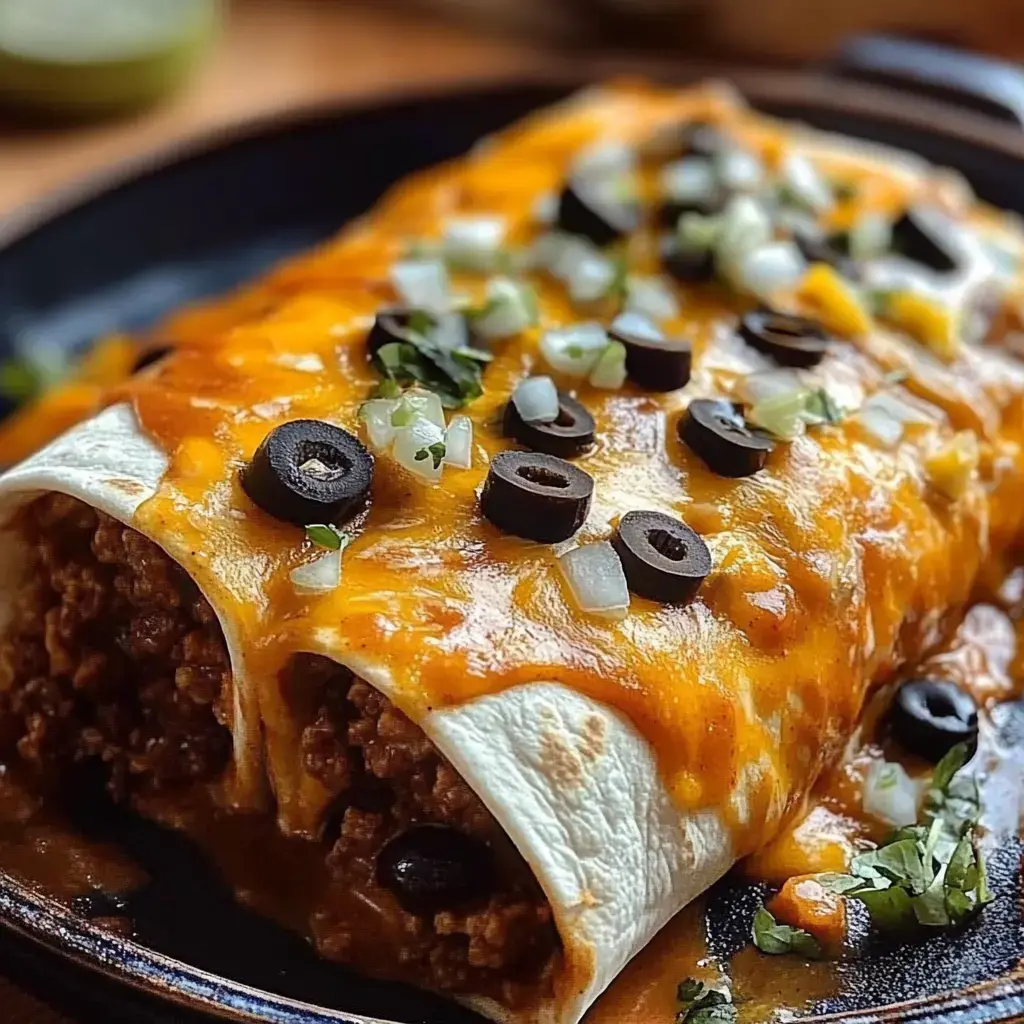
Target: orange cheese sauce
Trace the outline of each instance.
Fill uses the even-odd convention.
[[[380,379],[365,356],[365,336],[379,307],[396,302],[388,271],[412,241],[436,239],[451,214],[498,214],[508,218],[510,243],[526,243],[539,232],[532,213],[539,197],[559,187],[581,147],[607,138],[635,143],[692,118],[718,123],[776,168],[788,152],[809,149],[829,172],[857,185],[857,196],[834,211],[837,224],[866,208],[896,213],[912,199],[931,199],[963,218],[985,218],[943,178],[840,151],[752,113],[715,88],[677,94],[623,85],[561,106],[482,145],[463,161],[415,176],[334,241],[221,303],[186,312],[161,329],[180,348],[170,360],[106,394],[106,402],[127,401],[172,462],[158,494],[140,509],[136,524],[181,562],[216,602],[232,607],[266,731],[266,753],[285,830],[315,832],[321,797],[299,780],[298,733],[277,680],[287,656],[326,636],[338,655],[369,653],[400,681],[399,703],[413,716],[537,679],[559,681],[623,712],[654,746],[666,785],[683,811],[717,807],[732,828],[737,854],[755,851],[804,804],[810,784],[841,755],[873,685],[941,640],[968,600],[980,571],[999,559],[1024,522],[1024,374],[985,350],[966,349],[952,366],[941,363],[910,338],[878,325],[838,346],[826,364],[846,385],[867,394],[888,386],[887,371],[906,370],[906,390],[929,402],[935,424],[910,426],[901,444],[887,449],[850,418],[777,447],[764,471],[740,481],[718,477],[676,439],[676,423],[694,395],[732,395],[750,368],[751,355],[732,334],[747,303],[716,287],[678,287],[682,314],[665,331],[692,341],[695,371],[691,384],[677,392],[651,395],[630,384],[611,393],[553,375],[591,410],[598,425],[596,450],[576,460],[597,481],[593,509],[578,540],[605,539],[629,509],[655,509],[679,516],[706,539],[715,567],[694,601],[683,608],[633,598],[628,617],[614,624],[577,610],[550,548],[499,534],[479,513],[477,498],[491,457],[509,446],[494,423],[516,383],[531,373],[550,373],[537,348],[542,330],[588,319],[609,320],[616,310],[599,304],[582,314],[553,279],[531,274],[539,296],[540,326],[495,346],[481,397],[466,408],[475,426],[473,468],[446,470],[439,486],[420,484],[385,455],[378,456],[369,510],[350,525],[341,587],[326,596],[299,595],[287,573],[317,554],[297,528],[271,519],[242,494],[237,474],[272,427],[301,416],[325,419],[361,435],[358,410]],[[980,440],[980,466],[954,498],[936,491],[923,467],[962,428]],[[625,250],[631,272],[657,272],[656,238],[648,229],[630,239]],[[479,302],[486,276],[457,273],[453,290]],[[641,175],[641,190],[653,193],[656,167]]]

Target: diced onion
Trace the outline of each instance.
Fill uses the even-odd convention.
[[[767,431],[777,438],[790,441],[804,434],[807,425],[806,414],[808,406],[809,390],[801,388],[800,390],[764,399],[748,409],[746,415],[747,421]]]
[[[617,341],[611,341],[599,357],[589,377],[589,383],[594,387],[610,390],[616,390],[622,387],[626,378],[626,350],[624,345]]]
[[[671,284],[662,277],[631,276],[627,278],[625,307],[627,311],[635,312],[656,321],[672,320],[680,315],[680,307]]]
[[[468,327],[465,318],[461,313],[453,312],[441,313],[437,318],[435,325],[429,332],[430,339],[441,348],[451,351],[466,347],[469,343]]]
[[[721,237],[725,223],[723,215],[704,215],[694,212],[682,214],[678,222],[676,232],[680,242],[685,248],[702,249],[710,249],[715,247]]]
[[[756,297],[767,300],[783,290],[794,287],[801,279],[807,268],[806,260],[796,245],[788,240],[766,244],[741,254],[728,269],[729,279],[735,287]]]
[[[537,317],[536,297],[530,285],[524,282],[517,282],[507,278],[497,277],[488,281],[486,291],[487,311],[475,320],[473,325],[474,333],[486,339],[501,339],[514,336],[536,323]]]
[[[572,167],[573,177],[592,178],[605,178],[616,177],[631,172],[636,164],[636,155],[634,150],[623,142],[612,140],[603,140],[588,146],[577,155]]]
[[[559,196],[553,192],[548,192],[540,195],[536,200],[532,209],[533,220],[542,225],[552,225],[557,221],[559,210]]]
[[[677,202],[688,203],[699,203],[713,199],[718,189],[718,176],[714,167],[710,160],[698,157],[689,157],[666,165],[661,172],[660,181],[662,191],[666,198]]]
[[[573,376],[584,377],[590,373],[608,343],[608,337],[604,327],[597,322],[584,322],[567,328],[547,331],[541,338],[540,349],[546,361],[556,370]]]
[[[763,205],[751,196],[742,195],[732,198],[722,216],[721,227],[714,244],[718,266],[727,268],[736,264],[742,255],[769,243],[772,237],[772,226],[770,218]]]
[[[882,444],[889,447],[895,446],[902,438],[906,424],[929,424],[935,421],[890,391],[880,391],[870,396],[864,403],[858,413],[858,418],[864,428]]]
[[[327,552],[315,560],[294,569],[289,573],[289,577],[295,588],[303,592],[318,593],[328,592],[336,589],[340,582],[342,563],[342,553],[345,543],[343,539],[341,548]]]
[[[782,183],[792,201],[817,213],[825,213],[833,207],[835,200],[832,188],[809,159],[803,155],[791,154],[784,161],[781,170]]]
[[[442,245],[442,250],[446,260],[454,266],[472,270],[490,270],[494,265],[507,233],[507,222],[504,217],[488,216],[461,216],[450,218],[445,224]]]
[[[612,619],[623,619],[629,608],[629,592],[624,572],[618,555],[608,540],[580,546],[560,556],[558,562],[577,604],[582,611]]]
[[[451,303],[450,285],[445,264],[438,260],[403,260],[394,264],[391,269],[391,279],[404,304],[412,308],[434,313],[443,313],[449,310]]]
[[[533,376],[525,379],[518,384],[512,394],[512,400],[519,415],[525,422],[551,423],[559,416],[559,401],[557,389],[551,378],[547,376]]]
[[[792,395],[806,390],[806,386],[796,371],[787,369],[776,369],[752,373],[740,380],[739,396],[746,404],[753,405],[785,395]]]
[[[589,302],[598,300],[607,294],[615,278],[616,270],[612,261],[602,255],[596,254],[583,256],[565,274],[565,282],[573,302]]]
[[[435,423],[423,416],[417,414],[407,426],[397,430],[393,450],[393,456],[398,463],[418,477],[428,482],[436,482],[441,478],[442,467],[440,463],[435,469],[433,457],[429,456],[417,460],[416,455],[431,446],[445,441],[445,431]]]
[[[865,776],[863,790],[863,808],[867,814],[897,828],[909,826],[917,823],[919,788],[899,763],[882,761],[872,763]]]
[[[406,392],[399,401],[399,405],[404,402],[411,410],[410,420],[416,416],[422,416],[442,429],[445,427],[445,416],[443,406],[438,395],[433,392],[422,389],[413,389]]]
[[[655,341],[664,340],[665,335],[656,325],[652,319],[638,311],[627,310],[616,317],[612,322],[612,329],[621,333]]]
[[[360,409],[359,416],[366,426],[367,436],[371,447],[379,451],[386,450],[393,440],[395,435],[395,427],[392,422],[392,416],[399,405],[399,399],[374,399],[363,403]]]
[[[450,465],[455,468],[464,469],[470,468],[472,464],[473,422],[468,416],[459,414],[453,417],[446,433],[446,451],[443,461],[443,465]]]
[[[764,181],[765,171],[762,161],[750,151],[733,148],[722,151],[716,158],[716,169],[722,184],[731,191],[742,192],[753,192],[760,188]]]
[[[850,227],[848,237],[848,245],[850,256],[856,260],[866,260],[876,258],[888,252],[892,246],[892,223],[886,216],[877,212],[865,212]]]

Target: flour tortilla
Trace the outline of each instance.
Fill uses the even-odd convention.
[[[560,684],[539,681],[428,714],[417,722],[481,798],[526,858],[551,903],[565,949],[565,969],[556,984],[556,999],[535,1014],[513,1013],[487,999],[464,1000],[492,1019],[523,1024],[574,1024],[625,965],[676,912],[726,872],[734,860],[730,835],[717,813],[682,814],[675,808],[662,781],[650,745],[622,715]],[[68,493],[133,527],[136,509],[156,492],[169,463],[166,455],[142,432],[130,406],[120,404],[77,427],[0,478],[0,524],[6,525],[19,508],[43,491]],[[260,741],[258,701],[229,607],[218,606],[212,587],[207,594],[223,627],[235,679],[231,718],[235,769],[228,785],[227,802],[243,809],[264,806],[267,768]],[[396,701],[399,687],[386,668],[371,657],[338,656],[344,645],[330,629],[309,638],[308,652],[333,657]],[[0,577],[8,584],[0,601],[0,628],[9,620],[12,584],[26,573],[26,551],[10,530],[0,549]],[[150,536],[155,543],[170,547],[169,538]]]

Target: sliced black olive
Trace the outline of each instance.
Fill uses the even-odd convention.
[[[524,421],[511,398],[506,406],[503,422],[503,433],[531,450],[557,456],[564,459],[576,456],[587,450],[594,443],[596,430],[594,418],[582,404],[567,394],[558,391],[559,411],[557,418],[551,423],[532,422]]]
[[[779,313],[771,310],[759,309],[744,315],[740,325],[740,335],[752,346],[772,358],[781,365],[792,367],[811,367],[820,362],[830,347],[832,339],[818,322],[805,317]]]
[[[673,245],[663,254],[663,265],[666,272],[677,281],[684,283],[696,283],[705,282],[714,278],[715,268],[713,251],[706,248]]]
[[[640,386],[652,391],[665,392],[678,389],[686,385],[690,378],[692,361],[692,351],[689,343],[675,339],[651,338],[613,327],[609,328],[609,336],[623,344],[626,351],[626,369],[628,377]]]
[[[597,183],[575,182],[565,186],[560,196],[557,223],[560,230],[587,238],[597,246],[604,247],[635,230],[639,225],[639,208],[636,202],[619,200],[601,195],[601,189]]]
[[[497,527],[507,533],[545,543],[555,543],[569,538],[580,528],[589,512],[594,486],[592,477],[574,465],[552,455],[532,452],[504,451],[493,458],[480,498],[482,513]]]
[[[623,516],[612,542],[620,557],[630,591],[640,596],[666,603],[684,603],[691,599],[711,570],[711,556],[705,543],[689,526],[667,515],[652,511],[632,511]]]
[[[162,345],[148,348],[142,351],[136,359],[131,369],[131,374],[135,374],[148,367],[154,365],[173,353],[174,349],[171,345]]]
[[[391,891],[405,910],[416,915],[432,915],[442,910],[459,908],[486,898],[494,887],[496,874],[493,853],[486,844],[452,827],[438,824],[421,824],[411,826],[387,843],[377,856],[376,875],[378,883]]]
[[[942,273],[952,272],[959,267],[955,252],[950,249],[941,229],[944,216],[940,211],[928,208],[912,207],[893,225],[892,244],[895,250],[909,259]]]
[[[374,466],[373,457],[358,439],[341,428],[319,420],[294,420],[273,429],[263,440],[241,475],[243,489],[253,502],[275,518],[301,526],[313,523],[338,523],[346,519],[363,504],[369,492]]]
[[[736,478],[752,475],[762,468],[774,445],[770,438],[753,431],[745,424],[739,407],[723,399],[694,399],[679,422],[678,433],[681,440],[704,461],[711,470],[721,476]]]
[[[855,261],[848,256],[845,236],[840,235],[829,237],[812,235],[803,231],[796,231],[793,236],[794,241],[807,261],[824,263],[832,267],[848,280],[857,281],[861,279],[860,269]]]
[[[893,738],[910,753],[915,754],[936,764],[955,744],[967,742],[971,756],[977,748],[978,730],[977,705],[972,697],[949,680],[925,677],[906,680],[899,688],[890,712],[890,725]]]

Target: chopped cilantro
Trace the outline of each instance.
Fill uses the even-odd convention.
[[[308,539],[318,546],[327,550],[333,551],[340,550],[347,538],[333,526],[325,524],[312,524],[307,526],[305,532]]]
[[[682,1005],[676,1016],[676,1024],[734,1024],[737,1018],[736,1009],[726,994],[692,978],[688,978],[679,984],[677,991],[677,1001]]]
[[[0,395],[14,402],[22,402],[37,395],[44,387],[42,376],[37,369],[27,361],[12,359],[0,364]]]
[[[821,948],[817,940],[808,931],[782,924],[778,924],[772,914],[762,905],[757,911],[754,917],[752,929],[752,936],[755,946],[762,952],[774,955],[794,953],[809,959],[821,957]]]
[[[446,455],[446,446],[444,441],[439,441],[418,450],[414,455],[415,461],[423,461],[429,457],[432,457],[434,470],[438,468]]]
[[[926,927],[949,927],[961,925],[993,900],[988,888],[984,861],[976,837],[981,804],[976,779],[959,774],[969,758],[966,744],[958,744],[935,767],[920,823],[897,830],[883,846],[853,858],[850,875],[823,875],[818,879],[831,890],[864,903],[875,926],[883,930],[904,930],[918,925]]]

